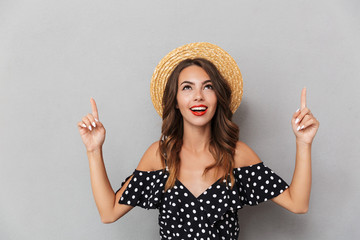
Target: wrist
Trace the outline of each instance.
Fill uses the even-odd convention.
[[[308,143],[296,140],[296,144],[297,146],[306,147],[311,147],[312,145],[312,143]]]
[[[87,149],[86,151],[88,155],[92,155],[102,153],[102,147],[101,146],[93,149]]]

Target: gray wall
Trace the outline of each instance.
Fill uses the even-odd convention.
[[[312,151],[313,181],[309,213],[302,215],[293,214],[270,201],[255,207],[246,207],[239,212],[241,231],[239,239],[354,239],[360,232],[357,221],[359,216],[359,126],[360,28],[359,1],[253,1],[202,1],[198,0],[106,1],[65,0],[61,1],[35,0],[0,0],[0,239],[158,239],[157,212],[136,208],[118,222],[107,225],[101,223],[91,191],[88,163],[85,150],[75,124],[86,114],[91,111],[89,99],[93,96],[98,104],[100,118],[107,130],[104,148],[104,156],[109,178],[115,191],[125,177],[131,174],[147,147],[160,136],[161,120],[153,108],[150,98],[149,86],[152,73],[157,64],[170,50],[190,42],[207,41],[218,45],[230,53],[238,63],[244,77],[244,98],[233,119],[241,128],[240,139],[253,148],[263,161],[290,184],[295,164],[295,139],[290,122],[293,113],[299,107],[301,88],[307,86],[308,106],[321,124],[314,141]]]

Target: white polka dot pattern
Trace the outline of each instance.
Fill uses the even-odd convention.
[[[210,186],[199,196],[195,197],[181,182],[177,180],[173,188],[164,193],[164,187],[168,176],[168,172],[164,170],[160,170],[147,172],[135,170],[132,178],[118,203],[142,207],[148,209],[159,208],[159,222],[161,239],[238,239],[238,234],[240,229],[238,222],[237,211],[245,205],[249,205],[253,206],[277,196],[284,191],[288,187],[287,183],[262,163],[240,168],[235,168],[233,171],[235,178],[235,185],[231,189],[231,182],[226,183],[219,180]]]
[[[262,202],[266,201],[277,196],[290,186],[279,176],[276,174],[269,168],[261,162],[260,163],[241,168],[235,168],[234,173],[235,179],[238,186],[239,192],[241,192],[240,196],[241,204],[244,205],[248,205],[252,206],[257,205]]]
[[[150,171],[143,171],[135,170],[132,176],[133,176],[126,189],[122,195],[119,201],[120,204],[125,204],[133,206],[139,206],[146,209],[154,209],[158,208],[161,200],[168,174],[164,170]],[[121,184],[121,188],[124,184],[131,176],[130,176]]]

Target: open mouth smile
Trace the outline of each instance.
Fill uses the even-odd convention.
[[[204,105],[195,105],[197,106],[192,106],[190,109],[190,110],[194,115],[199,116],[200,116],[204,115],[207,111],[208,107]]]

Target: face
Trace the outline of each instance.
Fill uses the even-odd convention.
[[[217,105],[217,100],[214,89],[213,89],[211,80],[210,78],[204,69],[196,65],[191,66],[187,67],[181,71],[178,80],[177,103],[176,107],[180,110],[184,120],[184,124],[189,124],[195,126],[205,126],[206,124],[210,124],[213,117],[215,113]]]

